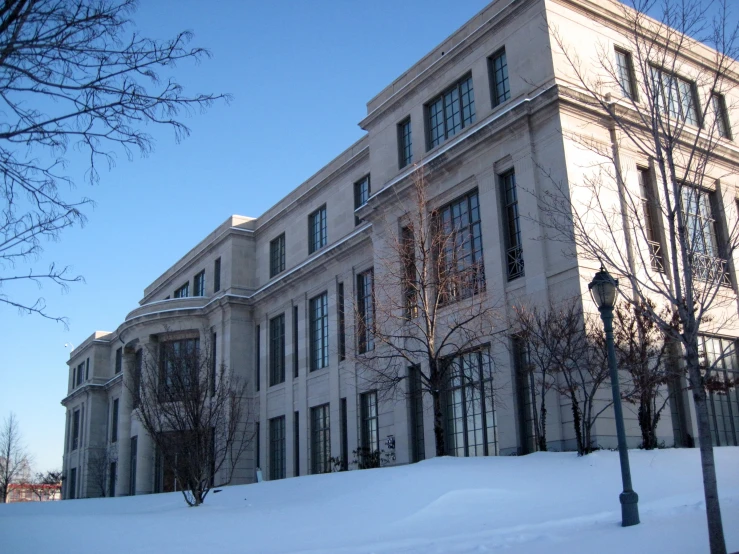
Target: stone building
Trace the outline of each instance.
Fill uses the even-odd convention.
[[[377,270],[376,257],[403,217],[413,170],[433,167],[429,179],[429,207],[468,213],[462,231],[483,264],[488,293],[508,309],[515,300],[543,304],[565,298],[581,298],[586,310],[594,311],[586,289],[598,265],[563,253],[561,243],[545,240],[538,200],[556,183],[581,178],[589,161],[572,135],[586,131],[608,144],[608,128],[578,97],[578,86],[571,67],[555,47],[554,29],[573,44],[589,71],[587,53],[604,47],[616,64],[629,63],[630,47],[620,10],[610,3],[587,0],[516,0],[493,2],[368,102],[366,116],[359,124],[366,134],[257,219],[233,215],[146,288],[139,304],[114,332],[95,332],[70,354],[64,465],[64,498],[95,496],[89,461],[114,448],[107,470],[109,495],[146,494],[166,489],[152,444],[135,416],[125,380],[132,377],[143,348],[188,337],[214,339],[217,359],[248,384],[253,399],[255,440],[244,455],[232,483],[253,483],[258,466],[268,480],[326,471],[332,455],[346,460],[360,446],[392,452],[395,463],[412,463],[435,455],[433,424],[428,400],[385,399],[366,387],[356,362],[339,347],[353,350],[356,341],[352,307]],[[459,455],[521,455],[531,450],[526,402],[521,400],[513,354],[492,337],[507,333],[503,326],[490,329],[490,341],[479,347],[496,355],[496,399],[459,413],[449,406],[446,423],[467,433],[447,432],[451,451]],[[738,150],[731,138],[737,98],[731,90],[723,100],[725,129],[721,162],[731,171],[716,170],[721,190],[716,221],[737,221]],[[657,430],[666,445],[682,445],[695,434],[695,414],[687,392],[676,393]],[[550,449],[574,449],[571,408],[565,397],[548,395]],[[739,398],[735,389],[715,401],[712,423],[719,444],[738,444]],[[642,168],[654,174],[653,161],[624,150],[620,159],[628,182],[635,186]],[[609,409],[596,422],[593,440],[603,447],[615,447],[615,425]],[[733,343],[737,335],[735,300],[727,324],[712,341]],[[629,445],[636,447],[641,440],[635,414],[626,409]],[[711,50],[698,47],[685,64],[711,64]],[[736,373],[735,356],[730,356],[727,371]],[[677,78],[698,90],[688,74]],[[736,294],[734,276],[725,294]],[[618,83],[613,83],[614,98],[622,94]],[[642,79],[632,68],[628,78]]]

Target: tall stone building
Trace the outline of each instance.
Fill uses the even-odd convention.
[[[144,349],[193,338],[214,340],[216,359],[249,384],[255,439],[242,458],[233,483],[253,483],[259,466],[268,480],[327,471],[332,455],[347,460],[358,447],[385,450],[398,463],[412,463],[435,455],[430,400],[386,399],[369,388],[353,355],[356,343],[353,305],[366,298],[378,260],[409,206],[409,186],[416,168],[428,169],[429,208],[463,215],[457,231],[483,266],[487,294],[507,310],[515,301],[539,304],[580,297],[586,311],[595,311],[586,288],[599,266],[578,256],[564,256],[561,242],[547,240],[539,201],[554,185],[581,179],[590,163],[574,136],[585,133],[609,145],[609,129],[585,101],[571,66],[556,46],[555,31],[581,55],[583,71],[597,72],[588,55],[606,51],[623,80],[609,84],[615,102],[644,76],[634,69],[630,42],[620,9],[606,0],[514,0],[493,2],[368,102],[366,116],[359,124],[367,134],[258,218],[231,216],[145,289],[141,300],[114,332],[95,332],[70,354],[64,458],[64,498],[95,496],[89,461],[114,448],[107,467],[108,492],[113,495],[145,494],[172,488],[163,478],[152,443],[136,417],[126,379],[132,379]],[[450,451],[458,455],[506,455],[527,453],[533,447],[526,423],[531,405],[522,398],[512,352],[499,338],[509,332],[502,322],[477,349],[495,357],[495,398],[469,397],[463,410],[448,402],[445,421]],[[739,150],[732,138],[737,98],[733,90],[720,98],[724,128],[721,167],[714,167],[722,194],[713,193],[711,226],[736,222]],[[675,393],[657,432],[666,445],[684,445],[696,437],[695,414],[688,393]],[[568,399],[553,393],[547,397],[549,449],[574,449],[575,439]],[[738,444],[739,397],[735,388],[712,403],[712,428],[717,444]],[[654,162],[624,148],[619,160],[628,186],[655,175]],[[706,340],[722,349],[738,337],[735,295],[719,334]],[[615,447],[615,425],[609,409],[596,422],[593,439],[600,446]],[[685,67],[714,63],[711,49],[701,47],[685,54]],[[687,82],[696,102],[710,95],[689,74],[673,76],[678,90]],[[629,445],[637,447],[641,436],[633,410],[626,410]],[[726,294],[736,295],[735,260],[728,259]],[[734,353],[725,362],[728,375],[738,376]],[[608,401],[610,391],[604,388],[598,401]]]

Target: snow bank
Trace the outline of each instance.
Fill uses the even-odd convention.
[[[168,553],[187,554],[232,553],[405,553],[473,553],[502,551],[546,554],[652,552],[697,554],[708,551],[708,546],[698,450],[692,449],[630,452],[634,486],[640,497],[641,525],[629,528],[620,528],[620,476],[617,452],[599,452],[580,458],[571,453],[539,453],[523,457],[439,458],[408,466],[313,476],[229,488],[209,497],[201,508],[187,508],[179,493],[122,498],[0,505],[0,550],[4,553]],[[739,447],[715,448],[725,532],[730,553],[739,550]]]

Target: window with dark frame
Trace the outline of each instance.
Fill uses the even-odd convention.
[[[129,495],[134,496],[136,493],[136,486],[137,464],[137,436],[135,436],[130,439],[129,477]]]
[[[727,108],[726,107],[725,96],[718,93],[713,93],[711,96],[711,101],[712,113],[716,129],[721,137],[731,140],[732,138],[731,127],[729,121]]]
[[[411,119],[409,117],[398,124],[398,140],[399,162],[399,168],[401,169],[411,164],[413,160],[412,148]]]
[[[327,245],[327,213],[326,206],[324,205],[309,215],[309,254],[311,254],[323,247]]]
[[[216,383],[217,379],[218,371],[217,346],[217,333],[213,332],[211,338],[212,351],[211,354],[211,372],[209,380],[210,390],[210,395],[215,396]]]
[[[256,443],[255,447],[256,465],[256,469],[261,469],[261,447],[260,426],[260,422],[255,422],[255,437]]]
[[[359,354],[365,353],[374,349],[374,289],[373,270],[370,269],[357,275],[357,310],[358,314],[357,329],[357,341]]]
[[[193,296],[198,297],[205,296],[205,271],[203,270],[195,275],[193,285]]]
[[[615,64],[616,75],[623,95],[628,98],[635,101],[637,100],[637,92],[635,84],[635,75],[633,63],[633,59],[631,53],[619,48],[615,48],[616,66]]]
[[[360,401],[361,431],[361,447],[366,456],[374,457],[378,454],[380,449],[379,443],[378,414],[377,391],[371,391],[360,394]]]
[[[76,385],[74,386],[79,386],[83,383],[84,379],[84,362],[78,365],[77,368],[76,381]]]
[[[439,235],[440,250],[439,254],[442,258],[439,268],[443,273],[441,279],[444,288],[445,302],[462,299],[485,290],[485,279],[479,203],[477,190],[475,190],[454,201],[440,210],[438,225],[440,225]]]
[[[285,233],[283,233],[270,242],[270,278],[274,277],[285,270]]]
[[[309,331],[310,339],[310,370],[313,371],[327,367],[329,363],[328,350],[328,300],[327,291],[309,300],[309,319],[310,327]]]
[[[473,84],[471,74],[459,81],[426,104],[427,142],[427,150],[431,149],[450,138],[475,121],[475,110]]]
[[[727,261],[721,254],[714,213],[715,194],[696,187],[685,184],[681,188],[681,204],[690,252],[689,255],[694,275],[697,279],[730,287],[731,283]]]
[[[140,403],[140,390],[143,365],[143,350],[140,349],[135,352],[134,359],[133,391],[133,408],[136,409]]]
[[[214,265],[214,292],[218,292],[221,287],[221,259],[220,257],[215,260]]]
[[[644,231],[649,251],[651,269],[660,272],[665,272],[662,243],[658,232],[655,226],[657,221],[656,214],[656,206],[658,205],[655,201],[653,184],[650,175],[649,170],[645,168],[637,168],[638,179],[642,208],[642,215],[644,218]]]
[[[535,452],[539,449],[538,429],[537,392],[534,373],[530,370],[531,365],[529,345],[520,335],[513,335],[511,340],[514,368],[514,379],[516,395],[518,427],[518,454],[523,455]]]
[[[339,361],[345,360],[346,356],[345,316],[345,307],[344,282],[338,284],[337,300],[338,336],[338,353]]]
[[[112,412],[111,435],[111,443],[116,443],[118,438],[118,430],[119,408],[119,399],[117,398],[113,400]]]
[[[299,374],[299,342],[298,331],[299,327],[298,316],[298,306],[293,306],[293,375],[294,378],[298,378]]]
[[[260,348],[261,350],[260,335],[260,325],[257,325],[255,331],[255,383],[256,391],[260,391],[260,385],[261,377],[260,373],[261,355]]]
[[[68,485],[69,490],[67,495],[69,499],[76,499],[76,491],[77,485],[76,472],[77,472],[76,468],[71,468],[69,475],[69,487]]]
[[[410,320],[418,316],[418,290],[416,270],[415,236],[412,226],[406,226],[401,229],[400,239],[401,255],[401,261],[403,268],[403,281],[402,283],[404,298],[405,317]]]
[[[365,177],[354,183],[354,204],[355,210],[366,204],[368,202],[370,194],[370,176],[366,175]],[[361,220],[355,214],[355,226],[360,224]]]
[[[79,444],[80,434],[80,410],[75,410],[73,413],[73,417],[71,449],[73,451],[77,449],[81,445]]]
[[[111,497],[115,497],[115,491],[117,468],[117,462],[111,462],[109,468],[108,496]]]
[[[160,394],[168,400],[172,394],[185,390],[191,386],[196,385],[199,379],[200,363],[200,342],[197,337],[177,340],[161,342],[159,346],[160,364]]]
[[[189,297],[189,281],[174,291],[174,298],[184,298]]]
[[[489,68],[491,79],[492,105],[496,107],[506,101],[510,98],[510,92],[506,53],[504,49],[502,49],[489,58]]]
[[[330,416],[329,404],[325,404],[311,408],[311,473],[316,474],[327,473],[331,471]]]
[[[694,83],[688,81],[677,75],[660,68],[652,66],[651,71],[652,95],[659,113],[667,116],[670,121],[690,124],[694,126],[700,126],[698,103]]]
[[[88,357],[85,362],[85,379],[86,381],[89,380],[89,373],[90,361]]]
[[[739,446],[739,440],[739,376],[739,360],[737,354],[736,339],[704,335],[698,337],[700,359],[702,367],[711,369],[710,374],[703,370],[705,378],[704,385],[707,391],[707,405],[709,420],[709,425],[714,446]]]
[[[286,475],[286,460],[285,456],[286,448],[285,423],[285,416],[269,419],[270,447],[270,467],[269,480],[285,479]]]
[[[415,365],[408,368],[409,386],[409,405],[410,415],[409,419],[410,431],[411,459],[412,463],[419,462],[425,459],[424,415],[423,402],[423,395],[421,386],[420,369]]]
[[[121,373],[122,369],[122,347],[118,348],[117,348],[115,356],[115,374]]]
[[[510,170],[499,177],[500,182],[503,213],[504,233],[506,252],[507,279],[511,281],[524,275],[524,260],[522,251],[521,234],[518,205],[516,180],[514,170]]]
[[[284,383],[285,379],[285,314],[283,313],[271,319],[269,327],[269,360],[270,386]]]
[[[340,398],[340,416],[341,420],[340,437],[340,449],[341,471],[348,471],[349,454],[348,441],[348,417],[347,398]]]
[[[295,411],[293,419],[294,441],[293,450],[294,448],[294,476],[300,476],[300,444],[299,421],[299,411]]]

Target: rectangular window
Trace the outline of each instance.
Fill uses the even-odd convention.
[[[73,424],[72,441],[72,445],[71,450],[74,451],[80,446],[79,442],[80,436],[80,410],[75,410],[73,414]]]
[[[274,277],[285,270],[285,234],[283,233],[270,242],[270,278]]]
[[[118,430],[119,408],[119,399],[117,398],[113,400],[112,413],[111,436],[111,443],[116,443],[118,438]]]
[[[361,394],[360,399],[361,423],[361,446],[364,454],[372,458],[378,458],[379,452],[378,410],[377,399],[377,391],[372,391]]]
[[[354,204],[355,210],[366,204],[368,202],[370,194],[370,176],[368,175],[354,183]],[[358,216],[355,215],[355,226],[359,224],[361,221]]]
[[[340,400],[341,434],[340,451],[341,461],[341,471],[348,471],[349,452],[348,445],[348,419],[347,398],[341,398]]]
[[[117,470],[117,462],[110,462],[109,472],[108,495],[110,498],[115,497],[115,490]]]
[[[193,295],[197,297],[205,296],[205,272],[204,270],[196,274],[194,278]]]
[[[134,372],[133,379],[133,408],[135,409],[139,406],[140,400],[140,388],[143,365],[143,349],[138,349],[135,354]]]
[[[269,339],[269,358],[270,380],[270,387],[285,382],[285,317],[284,313],[270,320]]]
[[[269,419],[270,445],[270,469],[269,480],[285,479],[286,475],[286,463],[285,454],[286,450],[285,423],[285,416]]]
[[[343,361],[346,356],[345,319],[345,307],[344,284],[339,282],[338,287],[338,339],[339,361]]]
[[[534,374],[531,368],[529,344],[519,336],[512,336],[511,341],[514,365],[514,375],[517,405],[519,445],[518,454],[523,455],[537,451],[539,447],[538,426],[538,417],[535,380]]]
[[[633,59],[631,53],[616,47],[615,51],[616,61],[615,71],[623,95],[627,98],[636,101],[637,98],[634,75]]]
[[[69,476],[69,488],[68,499],[76,499],[77,480],[76,478],[77,472],[76,468],[71,468]]]
[[[424,417],[423,402],[423,397],[421,383],[420,370],[418,366],[412,366],[408,368],[409,374],[409,401],[410,419],[409,417],[410,428],[411,462],[414,463],[425,459]]]
[[[426,149],[430,149],[450,138],[475,121],[475,109],[472,76],[467,76],[427,103],[426,109],[428,144]]]
[[[401,169],[411,164],[413,160],[412,148],[411,121],[410,117],[398,124],[398,139],[399,161],[399,168]]]
[[[328,366],[329,361],[328,354],[328,301],[327,292],[311,299],[309,303],[310,333],[310,370],[314,371]]]
[[[209,380],[210,382],[210,392],[211,396],[215,396],[216,383],[218,372],[217,345],[217,333],[213,332],[211,338],[211,346],[212,350],[211,357],[211,372]]]
[[[739,363],[736,350],[736,340],[724,338],[705,336],[699,336],[699,349],[702,365],[711,370],[704,382],[708,395],[707,405],[711,432],[714,446],[739,446]]]
[[[654,197],[654,191],[648,168],[637,168],[639,186],[642,208],[642,215],[644,219],[644,230],[649,249],[650,263],[651,268],[655,271],[661,272],[665,272],[663,255],[663,251],[659,235],[655,226],[657,219],[655,214],[656,210],[656,205]]]
[[[174,298],[184,298],[189,297],[189,281],[174,291]]]
[[[485,281],[478,191],[473,191],[440,210],[439,215],[439,237],[437,238],[442,258],[440,266],[441,271],[440,284],[448,301],[468,297],[485,289]]]
[[[713,212],[713,194],[693,186],[683,185],[681,191],[681,203],[689,247],[689,254],[695,278],[710,283],[716,283],[727,286],[731,286],[726,260],[720,254]]]
[[[256,469],[261,469],[261,447],[260,426],[260,422],[255,422],[255,436],[256,444],[255,448],[256,464]]]
[[[416,269],[415,246],[415,236],[412,226],[406,226],[401,229],[400,243],[401,249],[401,261],[403,268],[403,282],[402,282],[404,297],[405,317],[410,320],[418,316],[418,291]]]
[[[122,348],[118,348],[116,351],[115,360],[115,374],[121,373],[122,369]]]
[[[357,330],[358,350],[360,354],[374,349],[374,299],[373,276],[373,270],[369,270],[357,275],[357,309],[358,313]]]
[[[524,261],[522,252],[521,233],[517,195],[517,189],[515,176],[515,172],[511,170],[499,177],[500,181],[503,213],[504,233],[506,248],[506,260],[508,281],[513,280],[524,275]]]
[[[218,292],[221,287],[221,258],[217,258],[214,263],[214,292]]]
[[[446,407],[449,448],[450,454],[457,456],[484,456],[497,454],[497,433],[495,416],[493,387],[490,355],[487,349],[469,352],[446,361],[452,366],[448,368],[449,382]]]
[[[136,485],[137,463],[137,436],[133,436],[135,437],[131,437],[130,444],[130,466],[129,495],[134,496],[136,493]]]
[[[257,325],[255,331],[255,377],[256,391],[260,391],[261,372],[260,371],[261,358],[260,331],[260,325]]]
[[[87,358],[85,364],[85,379],[86,381],[89,380],[89,372],[90,362],[89,358]]]
[[[651,67],[652,94],[659,113],[666,117],[673,123],[687,123],[699,127],[699,112],[693,83],[659,68]]]
[[[80,386],[83,383],[84,379],[84,362],[80,363],[77,367],[76,382],[76,386]]]
[[[173,394],[178,394],[192,386],[196,386],[200,378],[200,350],[199,339],[195,338],[162,342],[159,349],[160,357],[160,395],[167,399]]]
[[[309,215],[309,227],[308,231],[309,235],[309,254],[313,253],[327,244],[327,214],[326,207],[325,205]]]
[[[311,408],[311,473],[316,474],[327,473],[331,471],[331,464],[330,460],[331,456],[330,428],[329,409],[329,404],[323,405]]]
[[[298,378],[299,374],[299,342],[298,331],[299,327],[298,318],[298,306],[293,306],[293,368],[294,378]]]
[[[510,98],[510,92],[507,63],[505,49],[499,51],[489,58],[489,69],[491,77],[492,101],[493,108],[506,101]]]
[[[711,104],[714,120],[718,134],[724,138],[731,139],[732,137],[730,124],[724,95],[717,93],[713,93],[711,97]]]
[[[299,421],[299,411],[294,411],[294,420],[293,424],[294,434],[294,473],[295,477],[300,476],[300,444]]]

